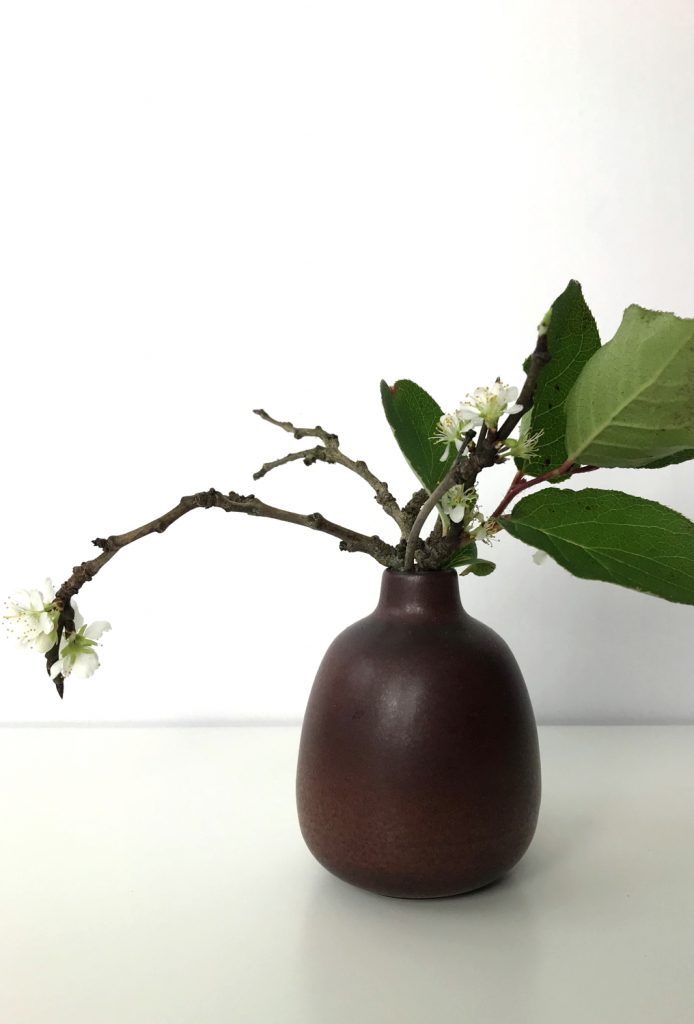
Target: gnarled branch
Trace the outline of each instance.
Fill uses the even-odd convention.
[[[422,506],[429,496],[429,493],[424,487],[414,492],[412,496],[402,510],[404,525],[408,537],[415,520]]]
[[[252,411],[264,420],[290,433],[297,439],[302,439],[306,437],[315,437],[322,441],[325,446],[339,446],[339,440],[338,435],[325,431],[322,427],[318,426],[311,428],[305,428],[297,427],[289,421],[281,421],[276,419],[271,416],[263,409],[256,409]]]
[[[225,493],[212,489],[182,497],[177,505],[162,515],[142,526],[122,534],[96,538],[92,543],[101,549],[101,554],[74,567],[71,576],[57,589],[55,602],[60,610],[58,624],[58,641],[46,655],[48,673],[58,659],[60,639],[63,633],[74,632],[74,613],[70,601],[121,549],[142,538],[154,533],[162,533],[181,517],[194,509],[216,507],[228,512],[238,512],[254,516],[273,519],[305,527],[338,538],[341,550],[368,554],[385,567],[396,569],[401,567],[401,558],[395,549],[377,536],[370,537],[328,520],[321,513],[300,514],[269,505],[252,495],[240,495],[234,492]],[[59,674],[54,680],[59,694],[63,695],[63,678]]]
[[[339,464],[364,480],[374,491],[375,499],[389,516],[397,523],[403,537],[407,535],[407,528],[400,506],[388,488],[387,484],[374,475],[363,460],[353,460],[340,449],[338,435],[325,431],[320,425],[312,428],[295,427],[290,421],[280,421],[272,417],[264,409],[255,409],[254,413],[264,420],[292,434],[297,439],[312,437],[319,439],[323,444],[302,451],[290,453],[282,458],[265,463],[253,476],[255,480],[260,479],[273,469],[291,462],[303,460],[305,465],[311,465],[318,461],[328,464]]]

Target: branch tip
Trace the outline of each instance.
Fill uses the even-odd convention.
[[[340,448],[338,435],[327,431],[319,425],[312,428],[296,427],[291,421],[281,421],[270,416],[264,409],[257,409],[253,411],[263,419],[291,434],[299,440],[309,437],[318,439],[321,443],[312,448],[290,453],[278,459],[264,463],[253,475],[254,480],[260,479],[275,468],[296,461],[303,461],[307,467],[319,461],[329,464],[338,464],[362,478],[374,491],[378,502],[384,510],[397,524],[401,532],[401,536],[406,536],[406,526],[402,510],[394,497],[388,489],[388,485],[373,474],[364,460],[355,460],[346,455]]]

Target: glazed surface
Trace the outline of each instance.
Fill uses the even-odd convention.
[[[483,887],[510,870],[528,848],[536,827],[540,800],[540,765],[535,721],[524,681],[510,649],[493,630],[468,615],[461,606],[457,573],[399,574],[386,571],[377,610],[341,633],[328,649],[316,676],[303,725],[297,776],[297,804],[302,833],[311,851],[326,868],[349,882],[386,895],[412,897],[451,895]]]

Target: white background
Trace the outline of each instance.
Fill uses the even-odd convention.
[[[211,486],[251,493],[301,512],[321,511],[362,531],[393,533],[364,484],[336,467],[291,465],[255,485],[250,475],[263,461],[291,450],[292,439],[252,416],[252,407],[339,432],[347,453],[366,460],[404,498],[415,486],[381,413],[377,382],[411,375],[450,409],[472,388],[497,377],[516,384],[539,318],[570,277],[579,278],[606,341],[631,301],[693,317],[694,7],[686,0],[643,2],[333,3],[35,3],[5,3],[0,26],[0,244],[3,470],[0,590],[65,579],[74,564],[96,553],[90,538],[135,527],[170,508],[182,494]],[[123,552],[81,593],[84,616],[111,620],[97,676],[70,682],[62,704],[44,674],[41,656],[0,646],[1,721],[270,720],[299,719],[321,654],[335,633],[375,605],[381,570],[364,556],[340,554],[335,541],[287,525],[202,510]],[[694,721],[690,609],[603,584],[575,580],[552,563],[536,568],[529,549],[507,537],[495,547],[496,574],[462,582],[465,606],[504,635],[519,657],[540,721]],[[693,465],[658,471],[605,471],[585,484],[616,487],[662,501],[694,518]],[[508,483],[506,469],[485,474],[483,502],[489,511]]]

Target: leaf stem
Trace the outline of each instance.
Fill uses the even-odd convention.
[[[526,490],[535,486],[540,483],[550,481],[562,476],[571,477],[578,474],[593,471],[599,467],[593,466],[578,466],[569,459],[560,466],[541,475],[529,479],[525,479],[522,471],[518,471],[502,500],[489,518],[496,519],[502,514],[511,501]]]

